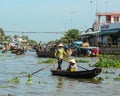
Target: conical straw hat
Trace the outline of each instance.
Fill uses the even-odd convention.
[[[71,59],[71,60],[68,61],[75,64],[76,63],[75,59]]]
[[[59,45],[58,43],[58,48],[60,46],[61,47],[65,46],[61,43]]]

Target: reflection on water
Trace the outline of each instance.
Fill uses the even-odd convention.
[[[76,85],[76,82],[81,83],[92,83],[90,84],[94,83],[92,84],[98,84],[102,82],[99,80],[94,79],[96,78],[92,79],[78,79],[74,78],[62,77],[56,76],[57,80],[56,84],[57,82],[57,86],[55,87],[62,89],[65,87],[66,87],[66,85],[70,87],[72,89],[74,89]],[[68,85],[67,83],[68,81]]]
[[[84,82],[89,83],[98,84],[102,82],[100,80],[92,79],[78,79],[79,82]]]
[[[64,78],[61,77],[57,77],[57,88],[62,88],[65,86],[64,82],[65,84]]]
[[[9,53],[1,54],[0,55],[0,96],[43,96],[118,96],[119,93],[120,95],[119,88],[120,90],[120,85],[119,81],[115,81],[114,78],[119,75],[120,71],[119,69],[102,69],[108,71],[115,72],[115,74],[106,74],[102,72],[98,77],[102,77],[104,80],[101,82],[95,79],[76,79],[64,77],[56,76],[51,75],[50,68],[43,70],[39,72],[32,76],[32,84],[30,85],[26,85],[26,80],[29,78],[25,77],[28,73],[36,72],[35,71],[46,66],[45,64],[37,64],[37,62],[47,58],[39,58],[37,57],[35,52],[28,52],[23,55],[18,56],[10,53],[8,52]],[[13,78],[15,77],[17,77],[20,79],[20,83],[17,84],[12,82],[7,82]],[[90,60],[90,63],[94,63],[99,59],[97,58],[81,58]],[[86,63],[78,63],[82,66],[89,69],[90,67],[87,66],[90,64]],[[64,65],[65,64],[61,65],[64,66]]]

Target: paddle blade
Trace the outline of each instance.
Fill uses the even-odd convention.
[[[32,74],[28,74],[28,78],[32,78]]]

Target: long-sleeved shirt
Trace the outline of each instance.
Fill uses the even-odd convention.
[[[57,49],[55,53],[55,57],[62,59],[64,59],[62,58],[66,55],[66,51],[65,53],[64,48],[59,48],[61,49]]]

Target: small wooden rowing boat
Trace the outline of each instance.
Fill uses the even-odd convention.
[[[102,69],[100,68],[95,68],[91,70],[79,71],[72,72],[64,70],[57,70],[51,69],[52,74],[55,75],[67,77],[78,78],[93,78],[97,76],[97,75],[101,73]]]

